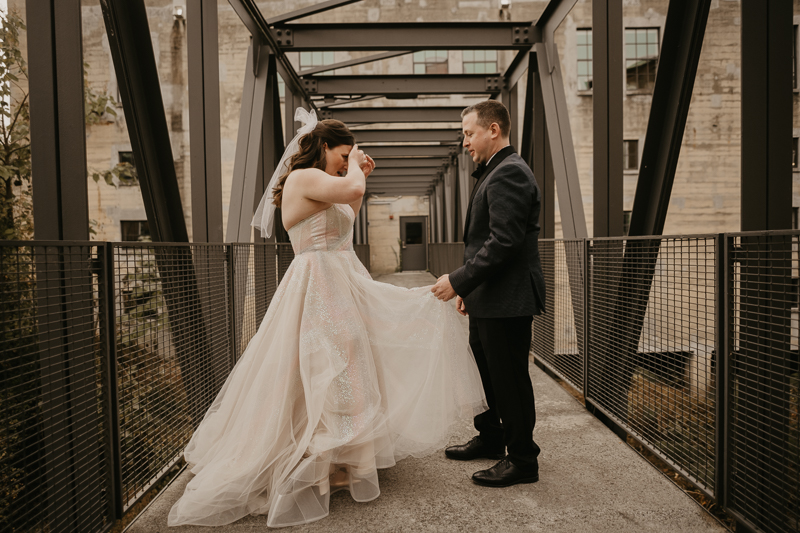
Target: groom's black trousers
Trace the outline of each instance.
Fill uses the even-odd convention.
[[[505,445],[510,461],[521,469],[538,468],[537,458],[541,448],[533,441],[532,434],[536,419],[534,397],[528,366],[531,335],[532,316],[503,318],[469,318],[469,341],[479,370],[489,409],[474,418],[475,427],[486,444],[499,447]]]

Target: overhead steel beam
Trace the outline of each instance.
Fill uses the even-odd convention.
[[[380,53],[328,65],[321,66],[305,70],[298,73],[300,77],[331,71],[338,69],[351,67],[386,59],[402,56],[413,52],[415,50],[403,50],[399,51]]]
[[[711,0],[686,0],[682,2],[673,2],[669,5],[646,135],[642,155],[629,232],[629,236],[662,235],[682,143],[685,125],[692,97],[692,93],[706,26]]]
[[[89,240],[89,222],[85,131],[81,13],[80,2],[76,0],[54,2],[50,0],[27,0],[29,72],[31,163],[36,179],[32,181],[36,240]]]
[[[401,123],[424,122],[461,122],[461,112],[464,107],[411,107],[333,108],[320,110],[320,118],[333,118],[349,124],[356,123]]]
[[[488,49],[501,50],[526,48],[539,39],[538,29],[529,22],[445,22],[441,23],[346,23],[324,24],[296,24],[277,26],[271,29],[274,40],[285,49],[294,51],[357,50],[408,50],[410,42],[416,49]]]
[[[518,51],[511,63],[507,68],[503,76],[505,80],[506,87],[512,87],[516,86],[519,80],[525,73],[528,70],[531,46]]]
[[[432,157],[437,158],[446,157],[458,153],[458,147],[453,145],[424,145],[402,144],[397,144],[393,145],[373,145],[364,147],[365,152],[375,159],[402,157],[420,157],[427,158]]]
[[[399,168],[422,167],[431,167],[436,168],[441,167],[449,163],[449,158],[384,158],[380,160],[379,168]]]
[[[435,176],[439,172],[441,167],[435,168],[376,168],[371,175],[369,179],[386,176]]]
[[[436,180],[438,172],[435,172],[429,175],[397,175],[393,176],[391,175],[377,176],[371,175],[368,179],[368,184],[381,183],[385,183],[389,182],[403,184],[408,183],[410,184],[429,183]]]
[[[551,157],[554,171],[564,238],[569,239],[587,238],[588,237],[577,165],[559,59],[557,53],[554,65],[548,62],[545,43],[538,43],[534,46],[537,62],[537,72],[541,81],[543,104]]]
[[[352,130],[358,143],[367,143],[371,142],[375,143],[390,142],[430,142],[459,143],[461,134],[460,130],[450,129],[376,129],[372,130]]]
[[[792,172],[790,160],[792,136],[792,76],[791,55],[781,52],[792,48],[792,2],[785,0],[765,2],[742,0],[741,93],[741,151],[741,231],[791,229],[792,185]]]
[[[159,242],[188,242],[188,235],[172,153],[170,136],[165,116],[158,71],[155,60],[147,17],[143,0],[101,0],[101,4],[130,139],[152,239]]]
[[[265,44],[276,56],[278,72],[285,83],[287,88],[300,97],[313,107],[313,103],[306,92],[293,66],[281,48],[280,44],[273,38],[269,25],[254,0],[227,0],[252,35],[257,44]],[[254,56],[250,64],[255,68],[259,63],[258,57]]]
[[[592,31],[593,69],[592,96],[593,108],[593,237],[623,236],[623,75],[623,15],[622,4],[615,0],[593,0],[593,24]]]
[[[302,79],[303,85],[308,94],[330,96],[357,95],[363,96],[370,95],[403,95],[413,99],[420,95],[448,94],[487,94],[499,92],[503,88],[504,81],[501,75],[463,74],[451,75],[382,75],[366,76],[362,75],[346,76],[330,76],[308,77]]]
[[[217,0],[187,0],[187,32],[190,148],[193,242],[223,242],[222,194],[221,173],[221,149],[218,30]]]
[[[329,1],[319,3],[268,19],[267,24],[271,26],[273,25],[286,23],[297,19],[306,17],[361,1],[359,0],[327,0]]]

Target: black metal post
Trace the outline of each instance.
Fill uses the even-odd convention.
[[[112,520],[121,519],[123,512],[123,500],[119,404],[116,343],[117,339],[116,320],[115,251],[114,243],[105,243],[97,248],[100,262],[100,330],[106,366],[104,375],[106,392],[105,398],[105,407],[107,411],[108,437],[108,460],[111,477],[108,488],[112,509]]]
[[[733,286],[731,278],[732,266],[732,256],[730,252],[730,240],[726,234],[719,234],[716,240],[715,253],[717,286],[716,303],[715,360],[715,421],[715,465],[714,494],[717,504],[724,508],[726,504],[728,470],[727,451],[727,419],[730,409],[728,403],[729,399],[728,362],[732,344],[732,300]]]
[[[80,0],[27,0],[28,48],[31,155],[33,185],[35,236],[36,240],[89,240],[89,227],[85,130],[81,11]]]
[[[792,0],[742,0],[741,55],[742,86],[741,161],[741,230],[748,231],[791,229],[792,173],[791,169],[793,100],[792,91],[792,55],[789,51],[793,45]]]
[[[622,168],[623,120],[623,22],[622,3],[615,0],[593,0],[592,7],[593,16],[592,31],[593,77],[592,81],[593,123],[594,192],[593,211],[593,237],[621,236],[623,232],[623,172]]]
[[[217,2],[206,0],[187,0],[187,34],[191,161],[193,242],[223,242],[221,164],[218,29]]]

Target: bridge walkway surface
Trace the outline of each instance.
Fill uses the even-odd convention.
[[[378,471],[382,495],[371,503],[356,503],[345,490],[332,495],[329,516],[317,522],[283,530],[300,532],[327,531],[381,531],[463,532],[480,531],[604,532],[714,532],[726,530],[688,496],[591,414],[572,396],[531,362],[530,369],[536,397],[537,421],[534,437],[541,447],[539,483],[496,489],[477,486],[469,480],[473,472],[491,466],[493,461],[458,462],[446,459],[443,451],[423,459],[406,459],[390,469]],[[183,492],[191,474],[184,470],[128,528],[129,533],[175,532],[208,532],[211,528],[191,527],[167,528],[167,518],[170,508]],[[381,281],[407,287],[431,285],[436,279],[428,272],[404,272],[375,277]],[[215,528],[215,532],[241,532],[266,529],[266,516],[249,516],[231,525]],[[455,427],[450,440],[453,444],[465,442],[474,434],[471,420],[465,419]]]

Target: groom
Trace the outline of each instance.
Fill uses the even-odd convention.
[[[510,117],[505,105],[493,100],[487,100],[466,108],[462,113],[463,143],[478,166],[473,176],[477,178],[467,211],[464,234],[464,265],[450,274],[441,276],[431,291],[445,302],[456,296],[456,307],[462,315],[469,315],[469,340],[481,377],[489,410],[473,418],[478,435],[465,444],[446,448],[446,456],[459,461],[483,458],[501,459],[495,466],[475,473],[472,478],[476,484],[493,487],[502,487],[538,481],[538,456],[541,450],[532,437],[536,417],[533,391],[528,369],[528,361],[533,316],[544,312],[545,286],[538,251],[539,219],[541,194],[531,170],[509,143]]]

